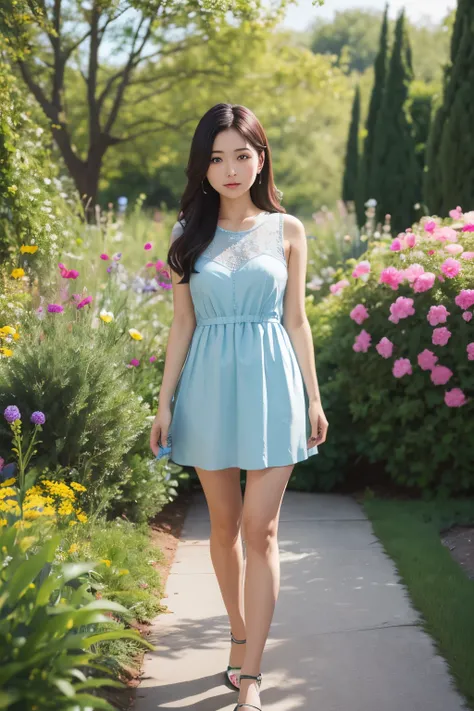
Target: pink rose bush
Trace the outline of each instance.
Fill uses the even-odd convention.
[[[336,284],[346,279],[343,298],[333,303],[334,289],[324,300],[308,309],[323,379],[328,376],[328,397],[342,419],[345,411],[342,403],[348,403],[350,420],[333,421],[333,432],[339,427],[345,431],[340,440],[348,447],[349,431],[353,432],[353,452],[366,456],[369,461],[383,461],[387,470],[399,483],[423,481],[426,486],[443,480],[452,491],[463,491],[469,480],[473,486],[474,439],[467,423],[474,420],[474,263],[474,212],[465,214],[459,206],[451,211],[450,218],[426,218],[393,238],[387,234],[368,244],[362,259],[348,259],[346,270],[338,270]]]

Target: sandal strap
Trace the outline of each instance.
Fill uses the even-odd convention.
[[[242,640],[237,640],[233,635],[231,631],[231,641],[237,644],[242,644],[246,642],[246,639]]]
[[[237,705],[237,709],[245,706],[248,707],[255,709],[258,711],[262,711],[261,707],[258,707],[252,704],[246,703],[241,703]]]
[[[240,677],[242,679],[253,679],[257,681],[260,684],[262,680],[262,675],[260,672],[257,676],[253,675],[241,674]]]

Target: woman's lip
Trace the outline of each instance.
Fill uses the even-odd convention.
[[[240,185],[239,183],[228,183],[230,184],[225,184],[225,187],[232,187]]]

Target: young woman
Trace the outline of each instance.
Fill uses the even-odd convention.
[[[201,119],[194,134],[186,173],[188,182],[182,198],[179,219],[172,231],[168,256],[173,285],[174,315],[168,342],[158,410],[150,435],[150,447],[156,456],[159,444],[171,440],[171,461],[195,467],[207,501],[211,523],[210,546],[211,557],[229,619],[232,643],[225,682],[240,690],[237,708],[260,709],[261,662],[279,590],[280,565],[277,535],[282,498],[295,464],[317,453],[317,445],[325,442],[328,425],[320,400],[311,331],[305,312],[307,243],[303,225],[297,218],[284,213],[273,179],[271,155],[265,132],[255,115],[245,106],[221,103],[211,108]],[[246,546],[245,583],[243,587],[242,525]],[[244,498],[240,486],[240,469],[247,470]]]

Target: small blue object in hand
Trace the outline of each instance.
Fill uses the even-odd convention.
[[[156,460],[159,460],[165,457],[168,457],[171,453],[171,436],[172,435],[168,434],[167,441],[167,446],[163,447],[161,444],[161,438],[158,443],[159,451],[158,449],[158,454],[156,456]]]

